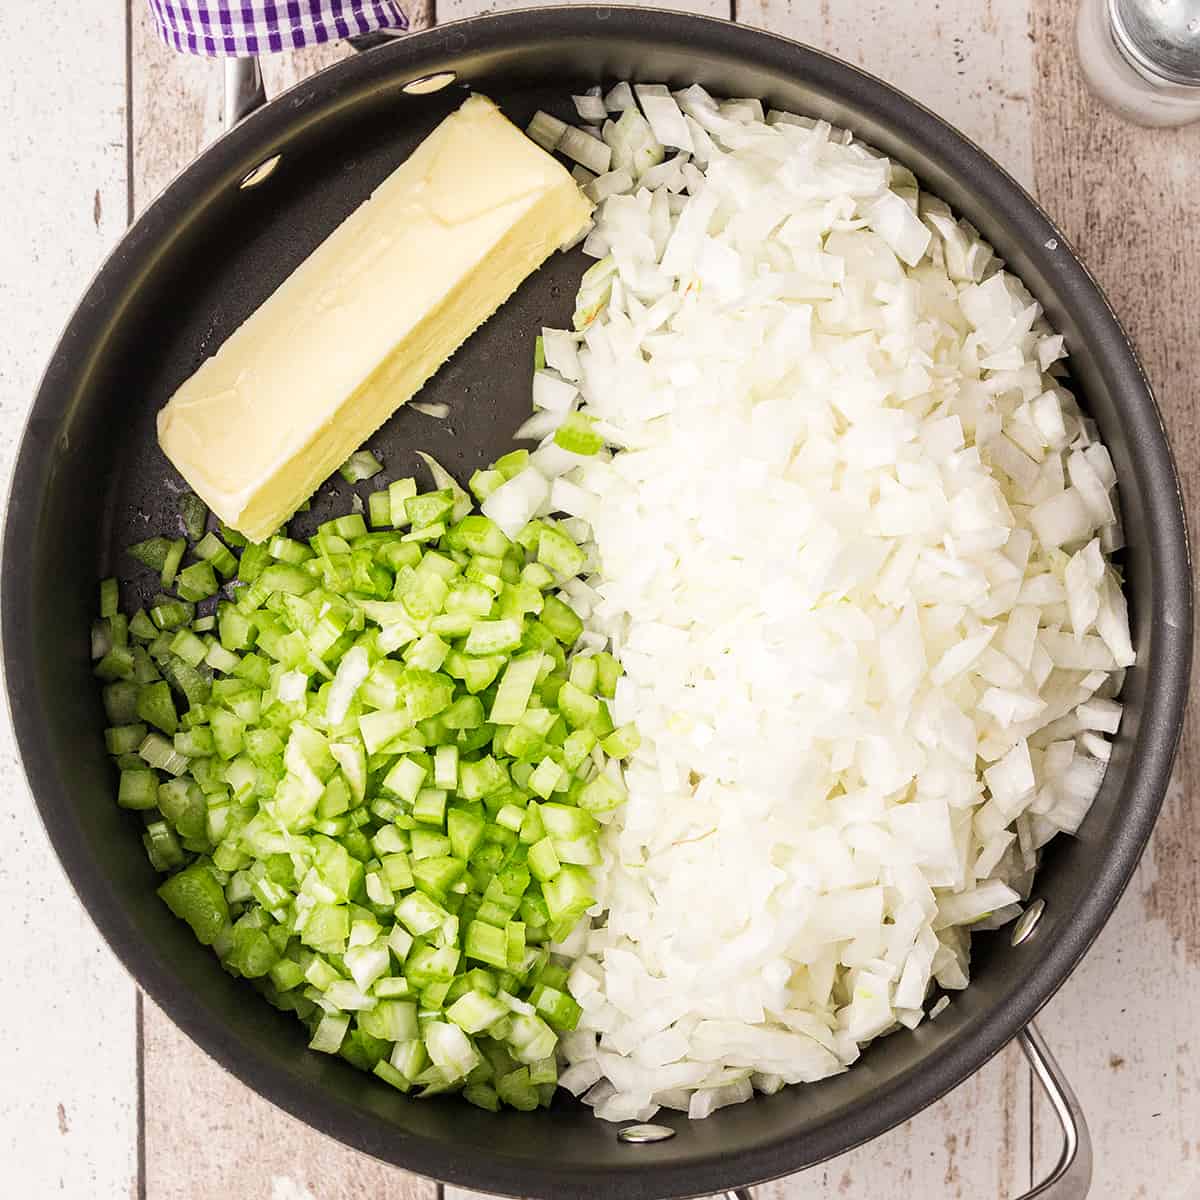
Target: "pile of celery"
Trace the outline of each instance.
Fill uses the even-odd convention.
[[[600,862],[597,829],[625,797],[615,762],[636,748],[636,730],[613,728],[608,706],[620,670],[614,658],[590,644],[575,654],[583,623],[557,593],[585,564],[585,555],[559,522],[532,519],[512,541],[433,463],[438,489],[421,494],[407,478],[369,496],[370,528],[358,512],[324,523],[306,543],[281,534],[254,546],[227,528],[207,532],[205,506],[189,494],[180,508],[195,562],[182,567],[188,539],[152,538],[130,552],[161,576],[162,593],[129,617],[120,612],[117,581],[105,580],[91,644],[109,723],[105,741],[120,770],[118,804],[145,814],[144,847],[156,869],[169,874],[159,894],[232,973],[251,979],[273,1004],[306,1022],[315,1050],[336,1053],[405,1092],[424,1095],[456,1089],[482,1108],[545,1106],[555,1090],[558,1033],[574,1030],[581,1009],[565,988],[567,968],[550,953],[594,902],[588,868]],[[528,454],[517,450],[471,480],[479,500],[524,468]],[[347,479],[367,478],[380,468],[361,453],[347,465]]]

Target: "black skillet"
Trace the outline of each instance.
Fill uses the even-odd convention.
[[[200,1045],[254,1089],[316,1128],[376,1157],[455,1184],[534,1197],[667,1197],[732,1190],[809,1166],[882,1133],[954,1087],[1024,1029],[1093,941],[1132,873],[1163,798],[1185,703],[1191,643],[1191,574],[1178,482],[1155,401],[1120,325],[1061,235],[1012,178],[946,124],[886,85],[832,58],[772,35],[705,18],[652,10],[575,6],[490,16],[419,33],[339,63],[256,112],[202,155],[133,226],[92,284],[53,355],[21,444],[6,524],[3,566],[4,664],[21,754],[46,828],[73,884],[103,934],[145,991]],[[463,97],[465,87],[486,91],[521,125],[540,107],[567,117],[570,92],[619,78],[688,83],[831,119],[903,162],[985,233],[1066,334],[1077,385],[1114,456],[1129,543],[1125,562],[1138,660],[1124,687],[1125,715],[1102,792],[1078,839],[1054,844],[1036,884],[1046,910],[1028,937],[1015,947],[1008,932],[978,939],[973,982],[937,1021],[877,1042],[848,1074],[732,1108],[696,1124],[667,1114],[670,1140],[630,1145],[574,1103],[559,1102],[547,1113],[489,1115],[453,1099],[415,1103],[337,1060],[304,1051],[303,1030],[228,975],[152,895],[155,879],[135,836],[136,820],[115,808],[86,636],[99,577],[128,568],[120,548],[170,524],[179,481],[155,446],[154,414],[170,393]],[[536,330],[567,320],[583,259],[577,251],[547,265],[438,374],[422,395],[451,406],[446,423],[404,408],[372,442],[397,474],[416,471],[415,449],[428,450],[461,475],[501,453],[528,410],[529,367]],[[1089,1156],[1073,1152],[1051,1188],[1058,1198],[1085,1194]],[[346,505],[346,486],[323,488],[312,520]],[[405,85],[445,71],[455,82],[431,94]],[[1026,1035],[1025,1046],[1044,1075],[1047,1063]],[[279,154],[274,171],[254,170]]]

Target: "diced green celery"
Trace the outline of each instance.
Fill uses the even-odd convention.
[[[414,496],[404,501],[406,523],[411,524],[415,530],[438,523],[451,512],[454,502],[453,496],[447,488]]]
[[[529,451],[525,449],[517,449],[506,454],[497,460],[493,465],[493,469],[497,471],[507,480],[512,479],[529,465],[530,455]]]
[[[158,790],[158,806],[163,815],[173,825],[180,836],[186,839],[202,838],[205,830],[206,805],[203,793],[195,782],[181,778],[175,778],[162,783]]]
[[[465,1100],[475,1106],[494,1113],[501,1110],[501,1101],[498,1093],[489,1083],[477,1083],[464,1086],[462,1094]]]
[[[415,800],[424,782],[426,775],[426,769],[411,758],[401,757],[383,780],[383,786],[390,792],[410,804]]]
[[[126,552],[144,566],[155,572],[161,572],[172,544],[170,540],[164,537],[154,537],[127,547]]]
[[[459,762],[459,795],[466,800],[477,800],[501,790],[509,785],[508,775],[495,758],[489,755],[477,761],[471,762]]]
[[[574,1030],[582,1013],[580,1006],[565,990],[561,990],[538,983],[530,994],[530,1002],[551,1027],[566,1032]]]
[[[505,476],[500,472],[494,469],[476,470],[471,477],[469,484],[471,490],[479,502],[483,502],[499,487],[505,482]]]
[[[642,741],[635,724],[629,723],[612,732],[602,740],[601,745],[604,752],[613,758],[620,759],[627,758],[639,748]]]
[[[598,690],[601,695],[610,699],[615,696],[616,686],[621,673],[621,667],[615,658],[607,652],[599,652],[594,657],[597,664],[598,674]]]
[[[520,721],[528,706],[544,656],[536,652],[518,655],[510,659],[501,678],[488,720],[493,724],[514,725]]]
[[[578,412],[573,412],[568,414],[556,430],[554,440],[557,445],[572,453],[588,456],[598,453],[604,445],[604,438],[594,430],[594,418]]]
[[[481,555],[501,558],[511,549],[512,544],[508,538],[492,520],[480,514],[474,514],[466,517],[451,528],[447,536],[447,541],[452,548],[466,551],[472,555]]]
[[[476,920],[467,926],[464,945],[464,951],[467,957],[504,969],[508,964],[507,943],[507,936],[504,929]]]
[[[241,660],[237,655],[227,650],[218,642],[214,642],[207,647],[204,662],[210,667],[225,674],[229,674],[235,671]]]
[[[466,658],[463,680],[469,692],[474,695],[488,688],[495,680],[505,665],[506,660],[503,654],[498,653],[478,657]]]
[[[208,648],[204,642],[188,629],[181,629],[175,635],[170,644],[171,651],[193,667],[197,666],[204,660]]]
[[[529,1065],[531,1083],[535,1086],[546,1085],[557,1085],[558,1074],[555,1056],[549,1056]]]
[[[573,685],[583,691],[592,694],[596,693],[598,682],[598,665],[594,656],[581,657],[577,656],[571,661],[568,679]]]
[[[417,492],[417,486],[415,480],[411,478],[404,478],[393,481],[389,486],[388,493],[390,508],[390,524],[397,529],[405,527],[409,522],[406,507],[406,501],[416,496]]]
[[[235,924],[232,933],[232,946],[223,961],[227,968],[246,978],[257,978],[267,974],[279,959],[279,954],[265,933],[259,929],[243,924],[244,918]]]
[[[176,629],[189,623],[192,619],[194,612],[191,605],[180,601],[166,600],[162,603],[154,604],[150,610],[150,615],[155,625],[161,630],[167,631]]]
[[[370,525],[375,529],[389,528],[392,526],[390,497],[386,488],[370,494],[368,498],[368,517]]]
[[[168,542],[165,551],[160,576],[161,585],[164,589],[171,587],[174,582],[186,548],[186,539],[180,538]]]
[[[552,839],[545,837],[530,847],[528,858],[528,863],[531,873],[541,882],[553,879],[558,873],[561,868],[561,864],[555,851]]]
[[[472,989],[455,1001],[446,1011],[446,1017],[468,1034],[474,1035],[482,1032],[497,1021],[506,1016],[508,1011],[504,1004],[485,992]]]
[[[486,823],[484,817],[473,808],[454,807],[446,813],[447,830],[452,852],[456,857],[465,860],[470,858],[481,843]]]
[[[396,908],[396,918],[413,937],[424,937],[442,926],[448,914],[439,904],[421,892],[411,892],[400,901]]]
[[[349,1027],[350,1019],[349,1015],[325,1013],[318,1024],[309,1043],[309,1048],[323,1053],[336,1054],[340,1050]]]
[[[303,971],[299,964],[291,959],[281,958],[269,969],[268,974],[271,981],[278,990],[282,992],[290,991],[298,986],[304,979]]]
[[[522,844],[532,847],[545,836],[545,828],[541,817],[540,806],[536,803],[531,803],[524,809],[524,816],[519,834],[519,838]]]
[[[122,807],[135,810],[148,810],[157,806],[158,794],[158,778],[152,770],[129,769],[121,771],[117,802]]]
[[[590,753],[597,742],[596,736],[589,728],[575,730],[567,736],[562,745],[563,762],[568,770],[574,771],[589,758]]]
[[[208,507],[198,496],[188,490],[178,495],[178,508],[187,538],[195,543],[203,537],[208,516]]]
[[[167,879],[158,889],[158,893],[175,916],[190,925],[196,937],[202,944],[211,945],[229,922],[229,911],[223,890],[210,869],[202,863],[197,862]]]
[[[521,829],[524,820],[525,810],[520,805],[510,803],[502,806],[495,816],[496,824],[515,833]]]
[[[529,787],[546,801],[565,778],[565,769],[551,758],[546,756],[538,765],[529,779]]]
[[[521,645],[522,631],[520,620],[506,619],[497,621],[480,620],[472,628],[466,640],[464,651],[467,655],[478,656],[496,655],[517,649]]]
[[[377,474],[383,469],[381,464],[374,454],[366,450],[360,450],[351,455],[338,472],[346,482],[352,484],[371,478]]]
[[[583,631],[583,622],[571,608],[555,596],[546,595],[540,621],[551,632],[558,641],[569,647],[574,645]]]
[[[212,563],[201,561],[190,565],[179,572],[176,581],[176,590],[182,599],[193,602],[205,599],[215,594],[219,588]]]
[[[538,1107],[540,1098],[537,1089],[530,1082],[529,1067],[521,1067],[496,1079],[495,1087],[500,1100],[520,1111],[534,1111]]]
[[[407,647],[402,656],[405,662],[412,667],[433,672],[440,670],[450,649],[449,645],[433,632],[424,635]]]
[[[581,866],[596,866],[603,860],[596,835],[586,835],[575,839],[558,839],[554,843],[557,856],[562,863]]]
[[[600,702],[597,698],[586,693],[568,681],[559,690],[557,701],[558,710],[572,728],[588,727],[600,713]]]
[[[414,826],[410,833],[413,861],[419,861],[427,858],[445,856],[451,851],[451,844],[447,836],[439,832]]]
[[[228,580],[236,574],[238,566],[237,559],[213,532],[205,534],[194,548],[194,553],[199,560],[209,562],[222,579]]]
[[[542,883],[542,893],[552,920],[557,924],[573,923],[595,902],[590,890],[590,877],[585,868],[573,865],[564,866],[553,878]]]
[[[457,747],[450,745],[439,745],[435,751],[434,762],[434,785],[438,788],[450,791],[456,790],[458,783],[458,752]]]
[[[144,686],[139,693],[137,704],[137,715],[143,721],[158,728],[172,737],[178,729],[178,718],[169,686],[164,680]]]
[[[99,589],[99,610],[101,618],[107,619],[117,615],[119,608],[119,587],[116,579],[110,577],[101,581]]]
[[[349,916],[346,909],[332,904],[319,903],[312,908],[303,929],[299,931],[302,943],[323,953],[341,954],[344,950],[349,930]]]
[[[447,794],[446,790],[430,787],[422,787],[413,802],[412,815],[415,820],[422,823],[441,827],[445,823]]]
[[[141,642],[153,641],[158,636],[158,629],[143,609],[138,609],[129,622],[129,631],[132,637]]]
[[[235,758],[242,752],[244,744],[245,723],[234,714],[223,709],[214,709],[210,715],[210,721],[216,753],[223,759],[228,760]]]
[[[543,527],[539,534],[537,553],[537,559],[560,579],[565,579],[578,573],[582,568],[586,559],[584,553],[574,542],[558,529]]]
[[[137,752],[145,740],[148,730],[147,724],[134,722],[128,724],[110,727],[104,733],[106,748],[110,755],[118,756]]]
[[[223,522],[219,522],[219,531],[221,538],[225,541],[227,545],[236,548],[245,548],[249,544],[247,539],[241,534]]]
[[[132,680],[119,680],[108,684],[103,689],[103,700],[106,716],[113,725],[129,724],[135,722],[137,697],[139,689],[138,684]]]

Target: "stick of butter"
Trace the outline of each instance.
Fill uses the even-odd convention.
[[[159,446],[187,481],[224,522],[255,542],[277,529],[364,440],[384,423],[555,249],[577,236],[590,216],[590,205],[566,169],[512,125],[489,99],[475,94],[437,127],[402,165],[322,243],[179,389],[158,415]]]

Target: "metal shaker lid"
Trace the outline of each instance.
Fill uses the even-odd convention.
[[[1109,0],[1114,39],[1122,52],[1140,72],[1151,78],[1184,86],[1200,86],[1200,0]]]

